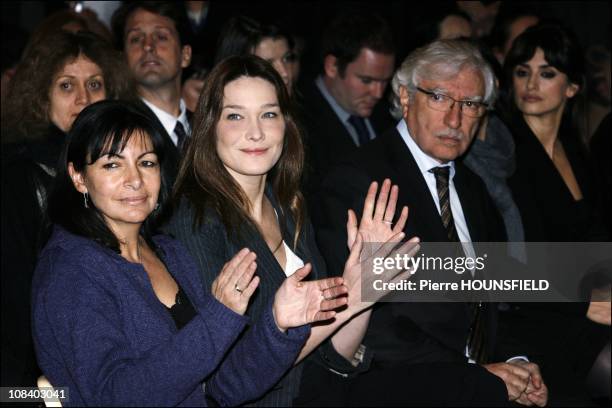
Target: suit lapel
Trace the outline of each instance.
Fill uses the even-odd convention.
[[[354,152],[357,148],[351,136],[328,102],[321,93],[319,89],[315,86],[313,92],[315,93],[319,112],[321,117],[311,119],[319,121],[322,123],[325,130],[322,134],[333,135],[326,143],[332,152]]]
[[[411,152],[397,130],[393,129],[393,133],[386,138],[386,157],[390,157],[389,164],[393,171],[392,182],[400,186],[400,190],[398,212],[403,205],[408,205],[410,212],[406,230],[408,236],[414,235],[417,230],[422,241],[444,242],[448,240],[444,227],[430,191],[420,170]]]

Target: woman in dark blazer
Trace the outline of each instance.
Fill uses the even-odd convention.
[[[317,249],[312,228],[304,213],[304,203],[299,188],[303,159],[302,142],[290,108],[289,95],[282,79],[270,64],[255,56],[235,56],[222,61],[208,75],[196,112],[193,139],[180,170],[175,190],[179,201],[178,209],[167,228],[187,247],[198,262],[204,281],[209,284],[217,277],[213,269],[224,263],[239,249],[245,246],[257,253],[258,272],[261,282],[248,307],[247,314],[253,317],[260,316],[280,284],[292,274],[305,270],[318,278],[326,275],[324,264]],[[335,320],[315,326],[295,362],[295,366],[263,398],[252,402],[263,406],[289,406],[298,394],[303,365],[298,363],[315,349],[317,361],[344,377],[367,367],[369,353],[359,347],[369,319],[369,311],[362,312],[373,304],[371,299],[361,302],[361,275],[358,261],[362,241],[373,242],[400,241],[404,235],[400,232],[407,218],[407,207],[393,229],[391,225],[398,191],[388,181],[383,184],[374,212],[377,186],[372,185],[360,227],[353,212],[349,217],[349,245],[352,251],[343,275],[349,291],[347,308],[336,315]],[[318,347],[333,334],[332,339]]]
[[[587,157],[570,121],[571,101],[580,91],[583,81],[582,52],[572,34],[558,25],[548,23],[529,28],[517,38],[506,59],[504,68],[510,100],[506,121],[514,137],[516,148],[516,171],[508,181],[522,218],[526,242],[568,242],[605,241],[610,240],[598,219],[591,201]],[[510,333],[520,333],[513,343],[527,346],[531,358],[541,365],[544,379],[549,384],[551,403],[579,403],[585,401],[584,379],[593,360],[605,340],[605,331],[609,331],[609,319],[601,319],[597,309],[600,303],[563,303],[514,304],[510,312],[502,313],[502,322],[513,329],[503,333],[502,338]]]

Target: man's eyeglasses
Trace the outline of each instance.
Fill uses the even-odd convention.
[[[483,116],[487,109],[487,105],[481,102],[465,100],[457,100],[447,95],[440,93],[425,90],[419,87],[416,87],[417,90],[427,95],[427,103],[429,107],[437,111],[446,112],[452,109],[455,103],[459,103],[461,112],[467,116],[477,118]]]

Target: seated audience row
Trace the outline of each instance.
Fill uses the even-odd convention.
[[[3,171],[3,271],[3,324],[2,351],[12,357],[3,367],[3,385],[32,384],[37,374],[33,346],[43,375],[55,386],[70,388],[70,405],[471,405],[589,405],[593,396],[609,397],[609,379],[610,302],[601,302],[601,287],[593,287],[592,301],[582,303],[378,302],[388,291],[363,299],[369,281],[367,244],[388,242],[375,256],[415,255],[418,241],[461,243],[466,256],[472,256],[477,242],[511,241],[508,261],[519,266],[530,261],[530,242],[583,242],[610,241],[604,176],[594,177],[590,167],[606,168],[611,158],[597,147],[589,154],[582,144],[573,103],[585,89],[583,53],[572,33],[560,25],[521,11],[493,30],[499,40],[495,49],[469,39],[476,30],[468,14],[446,7],[421,22],[422,43],[395,71],[396,46],[388,23],[380,16],[348,11],[334,19],[323,34],[320,77],[296,86],[299,69],[293,37],[278,26],[241,16],[231,18],[220,33],[213,67],[183,82],[195,50],[184,10],[171,2],[124,2],[112,16],[112,29],[118,53],[107,39],[86,32],[70,33],[71,24],[47,28],[32,39],[11,81],[2,107]],[[394,283],[412,276],[405,270],[383,278]],[[599,395],[587,388],[587,376],[600,384]],[[391,108],[384,98],[390,81]],[[602,130],[592,146],[602,146]]]

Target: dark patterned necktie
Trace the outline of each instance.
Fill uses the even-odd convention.
[[[177,121],[174,131],[177,137],[177,147],[179,151],[179,152],[183,153],[184,151],[187,140],[187,135],[185,130],[181,122]]]
[[[440,208],[440,213],[443,225],[446,230],[449,241],[454,242],[460,242],[457,234],[453,216],[451,210],[449,194],[449,179],[450,169],[449,165],[444,167],[436,167],[429,170],[436,177],[436,185]]]
[[[366,143],[370,141],[370,135],[364,119],[360,117],[351,115],[348,120],[348,121],[355,130],[358,136],[359,146],[363,146]]]
[[[440,207],[440,213],[443,224],[450,242],[459,242],[450,204],[449,189],[449,184],[450,166],[436,167],[429,170],[436,177],[436,185]],[[472,302],[468,304],[472,315],[470,331],[468,339],[468,349],[471,358],[480,364],[486,363],[486,348],[485,327],[486,321],[483,315],[482,306],[481,302]],[[461,257],[463,253],[456,255]]]

